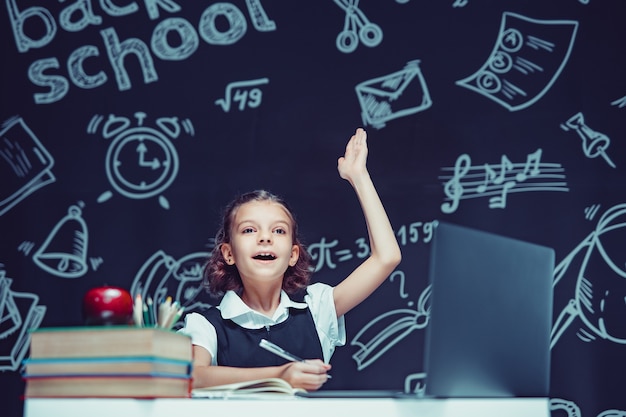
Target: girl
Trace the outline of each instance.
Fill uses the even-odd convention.
[[[359,127],[348,142],[344,156],[338,159],[338,170],[341,177],[349,182],[357,194],[366,220],[371,251],[371,255],[347,277],[335,287],[320,283],[309,285],[311,258],[299,240],[296,222],[286,203],[279,198],[265,191],[257,191],[242,195],[227,206],[221,227],[217,234],[215,248],[204,270],[205,283],[212,295],[223,295],[219,307],[209,309],[205,316],[195,313],[187,314],[184,327],[181,331],[191,336],[194,356],[192,374],[194,387],[204,387],[278,376],[293,385],[310,391],[319,389],[326,381],[334,348],[345,344],[344,315],[365,299],[384,281],[400,262],[401,254],[391,225],[366,167],[367,152],[366,132]],[[289,362],[260,348],[260,339],[268,339],[286,350],[308,360]],[[299,292],[305,294],[302,300],[293,300]]]

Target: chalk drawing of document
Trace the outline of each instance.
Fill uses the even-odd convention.
[[[4,122],[0,128],[0,179],[0,217],[32,193],[48,184],[53,183],[56,179],[51,170],[54,164],[54,160],[21,117],[14,117]]]
[[[465,87],[493,100],[511,111],[521,110],[530,106],[541,98],[551,87],[559,76],[568,61],[574,42],[579,22],[568,20],[543,20],[531,19],[515,13],[505,12],[502,17],[498,36],[493,50],[481,68],[472,75],[455,83],[460,86]]]
[[[419,67],[420,60],[414,60],[408,62],[403,70],[362,82],[355,87],[362,113],[363,124],[379,129],[385,126],[387,121],[423,111],[433,104],[426,83]]]

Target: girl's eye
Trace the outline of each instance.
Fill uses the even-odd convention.
[[[242,233],[246,234],[247,233],[253,233],[254,231],[254,229],[250,227],[249,227],[242,229]]]
[[[286,230],[281,228],[278,228],[277,230],[276,228],[274,232],[277,234],[286,234]]]

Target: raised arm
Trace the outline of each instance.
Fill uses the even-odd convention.
[[[368,151],[366,131],[359,127],[346,146],[345,155],[338,160],[338,169],[340,176],[348,181],[355,191],[363,211],[367,227],[371,252],[369,257],[346,278],[334,288],[334,299],[336,311],[338,317],[343,315],[367,298],[391,273],[401,261],[401,252],[390,222],[367,169],[366,163]]]

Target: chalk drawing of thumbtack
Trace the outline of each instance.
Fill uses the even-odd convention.
[[[594,158],[601,156],[612,168],[616,168],[616,166],[609,157],[606,152],[606,151],[610,144],[610,138],[605,134],[594,130],[587,126],[583,114],[579,112],[566,121],[561,127],[564,131],[574,130],[582,140],[582,144],[584,155],[590,158]]]

